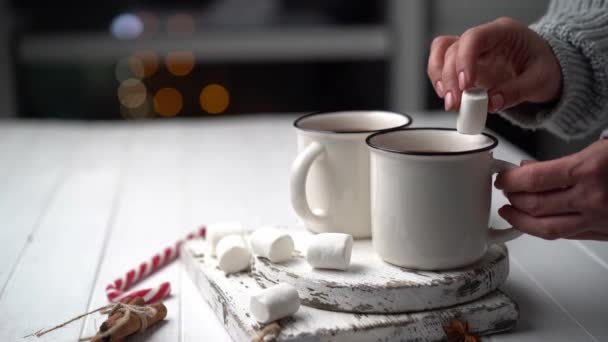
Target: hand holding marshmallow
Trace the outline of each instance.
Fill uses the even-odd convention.
[[[459,114],[457,120],[457,131],[462,134],[476,135],[481,133],[485,126],[487,116],[488,104],[488,96],[486,90],[479,88],[473,88],[463,91]]]

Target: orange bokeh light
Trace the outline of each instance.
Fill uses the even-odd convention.
[[[137,51],[133,53],[133,57],[138,60],[143,64],[143,75],[140,69],[132,68],[131,70],[133,74],[140,78],[152,76],[157,71],[159,63],[159,59],[157,54],[153,51],[147,50],[140,50],[142,51]]]
[[[199,99],[200,105],[202,109],[211,114],[220,114],[226,110],[229,105],[230,99],[229,93],[226,88],[221,85],[217,84],[211,84],[204,87],[201,92]]]
[[[165,62],[167,68],[173,75],[178,76],[184,76],[188,74],[193,70],[195,62],[194,54],[189,51],[174,51],[168,53],[166,57]]]
[[[183,101],[182,96],[180,92],[174,88],[162,88],[155,94],[154,99],[154,108],[156,112],[162,116],[169,117],[177,115],[181,110],[183,105]]]

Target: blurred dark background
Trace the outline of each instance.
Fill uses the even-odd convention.
[[[87,2],[71,0],[46,1],[40,0],[0,0],[2,5],[0,17],[0,116],[29,118],[92,119],[124,120],[225,115],[254,115],[261,112],[299,112],[347,109],[384,109],[404,112],[442,109],[442,102],[435,95],[426,77],[426,60],[431,39],[438,34],[459,34],[467,28],[503,16],[510,16],[529,24],[542,15],[548,1],[513,0],[509,1],[487,0],[357,0],[192,0],[166,1],[156,0]],[[578,149],[588,142],[563,142],[547,133],[525,132],[492,115],[488,126],[539,158],[547,159]]]

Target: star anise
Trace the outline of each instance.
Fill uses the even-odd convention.
[[[480,338],[476,335],[470,332],[468,322],[463,322],[457,319],[453,319],[449,326],[444,326],[444,330],[446,334],[448,342],[481,342]]]

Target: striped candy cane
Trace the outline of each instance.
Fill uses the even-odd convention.
[[[139,290],[128,293],[125,293],[130,287],[150,274],[173,260],[178,256],[180,248],[183,242],[198,237],[205,238],[206,226],[203,226],[196,231],[189,234],[183,239],[179,240],[174,244],[165,248],[161,253],[156,254],[147,262],[143,262],[136,268],[131,269],[122,277],[117,279],[106,287],[106,294],[110,302],[126,302],[132,298],[137,297],[142,297],[147,304],[161,300],[171,293],[171,287],[169,282],[164,282],[157,287]]]

